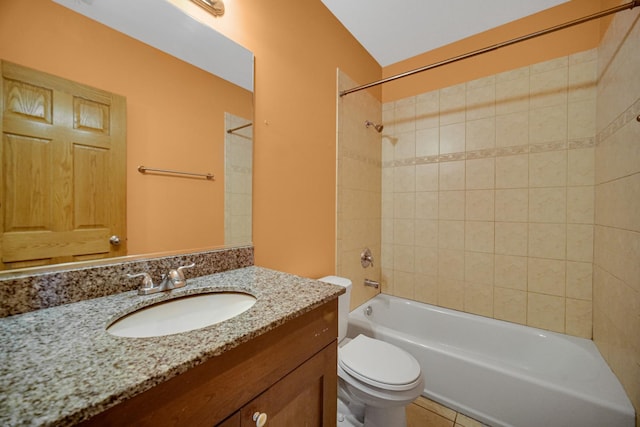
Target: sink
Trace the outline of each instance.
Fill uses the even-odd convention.
[[[115,336],[140,338],[170,335],[202,328],[230,319],[246,311],[255,304],[256,298],[249,294],[238,292],[215,292],[186,296],[157,303],[140,309],[120,318],[107,327],[107,332]]]

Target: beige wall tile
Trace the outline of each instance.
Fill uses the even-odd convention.
[[[487,253],[473,252],[465,251],[465,264],[464,266],[465,270],[464,281],[472,283],[493,286],[494,280],[494,254]]]
[[[414,251],[415,255],[415,269],[416,273],[420,274],[433,276],[437,276],[438,270],[438,249],[434,247],[427,247],[417,246]]]
[[[565,186],[555,188],[531,188],[529,191],[529,221],[547,223],[560,223],[565,222],[567,213],[566,190]]]
[[[484,221],[465,221],[465,249],[469,251],[494,253],[494,222]]]
[[[416,96],[416,130],[431,128],[437,128],[439,125],[439,91],[431,91],[433,92],[424,93]]]
[[[410,272],[398,271],[394,271],[394,295],[398,296],[403,298],[414,299],[415,291],[415,277],[414,273]]]
[[[420,191],[422,192],[416,192],[415,198],[416,196],[415,219],[438,219],[439,215],[439,195],[437,191]]]
[[[495,147],[496,135],[495,118],[493,117],[488,117],[465,122],[466,126],[465,147],[467,151],[473,151],[493,148]]]
[[[441,306],[457,310],[464,310],[464,281],[439,276],[438,281],[438,305]]]
[[[411,165],[412,166],[399,166],[394,168],[394,189],[404,192],[411,192],[415,191],[416,177],[416,170],[415,166]]]
[[[563,150],[561,151],[556,151],[537,153],[531,153],[529,157],[529,178],[531,187],[561,187],[566,185],[567,181],[567,152]]]
[[[500,115],[505,114],[528,112],[529,107],[529,97],[530,87],[529,70],[522,68],[510,72],[499,74],[496,80],[496,114]]]
[[[566,262],[562,260],[557,260],[534,258],[528,258],[528,291],[543,294],[561,296],[565,296],[565,288]]]
[[[467,220],[494,221],[494,190],[466,190],[465,213],[465,219]]]
[[[409,132],[395,133],[396,142],[395,140],[393,155],[395,160],[405,159],[409,159],[415,157],[416,148],[415,137],[415,131],[411,131]]]
[[[592,291],[593,283],[592,264],[589,262],[581,262],[567,261],[566,268],[567,268],[566,291],[566,296],[569,298],[592,301]]]
[[[432,274],[424,274],[416,273],[415,277],[414,298],[418,301],[434,305],[438,304],[438,281],[436,273],[436,269]]]
[[[495,116],[495,101],[496,93],[494,76],[489,76],[488,80],[483,80],[480,87],[472,82],[467,82],[466,93],[466,122],[483,118]]]
[[[393,250],[394,254],[394,259],[393,268],[396,273],[403,272],[413,272],[415,269],[415,250],[413,246],[407,245],[402,245],[394,244]]]
[[[529,189],[500,189],[495,191],[495,220],[498,221],[524,222],[528,221],[528,209]]]
[[[415,187],[416,191],[437,191],[439,187],[438,181],[439,181],[439,163],[431,163],[429,164],[419,164],[415,166],[415,174],[416,180]]]
[[[440,89],[439,93],[440,99],[440,124],[445,125],[455,123],[461,123],[465,121],[466,88],[465,83]]]
[[[439,127],[440,140],[439,149],[440,154],[465,152],[465,146],[466,136],[464,123],[455,123]]]
[[[508,114],[499,115],[495,117],[496,135],[496,147],[505,147],[523,145],[527,145],[529,142],[529,115],[520,111]]]
[[[582,186],[580,187],[567,187],[567,222],[570,223],[593,224],[594,220],[594,208],[595,190],[593,186]]]
[[[593,225],[581,224],[567,224],[567,259],[573,261],[591,262],[593,259],[593,248],[594,236]]]
[[[620,243],[619,228],[635,204],[629,200],[620,214],[618,200],[629,195],[629,172],[616,177],[619,158],[631,165],[620,147],[640,153],[640,146],[613,140],[625,127],[595,148],[597,50],[588,51],[412,97],[383,107],[383,118],[394,122],[382,143],[383,218],[394,218],[381,221],[382,240],[394,242],[383,247],[383,256],[392,257],[392,262],[385,262],[385,275],[394,279],[400,273],[412,274],[412,280],[402,277],[404,285],[393,291],[412,295],[416,298],[448,307],[535,326],[585,336],[588,326],[584,319],[593,296],[591,264],[593,243],[600,237],[603,249],[597,254],[608,268],[623,269],[625,278],[633,275],[640,286],[640,264],[630,259],[633,249],[622,254],[614,248]],[[355,185],[367,185],[365,172],[350,167]],[[595,189],[596,149],[601,167],[597,177],[607,184]],[[594,235],[593,224],[599,217],[604,226]],[[616,210],[603,207],[608,204],[616,206]]]
[[[496,157],[496,188],[525,188],[529,186],[529,155],[516,155],[512,156]]]
[[[464,249],[464,245],[465,225],[464,221],[440,220],[438,223],[438,247],[444,249]]]
[[[496,319],[508,321],[520,324],[526,324],[527,306],[527,295],[526,291],[496,287],[494,289],[494,316]]]
[[[439,194],[439,199],[438,203],[439,209],[439,219],[452,220],[465,220],[465,191],[441,191]]]
[[[595,227],[594,263],[622,280],[635,290],[640,292],[640,264],[638,261],[640,258],[640,233],[632,231],[600,226]]]
[[[571,335],[577,336],[589,339],[592,337],[592,301],[576,300],[567,298],[566,303],[566,325],[565,332]]]
[[[595,136],[596,114],[596,98],[588,99],[575,101],[568,103],[568,138],[572,139],[589,138]]]
[[[415,245],[422,247],[437,248],[438,244],[438,221],[433,219],[429,220],[424,220],[416,219],[414,224],[415,232]]]
[[[493,285],[480,284],[469,282],[465,282],[464,305],[464,310],[467,312],[488,317],[493,317]]]
[[[495,254],[527,256],[528,250],[528,227],[527,223],[504,222],[495,222]]]
[[[495,188],[495,158],[485,158],[483,159],[478,159],[466,160],[466,190],[475,189],[491,189]]]
[[[622,178],[603,184],[596,186],[596,194],[595,211],[596,223],[634,231],[640,231],[640,221],[637,220],[640,209],[640,172],[627,177]]]
[[[544,107],[559,105],[566,105],[567,101],[568,69],[567,65],[547,71],[539,72],[532,72],[530,79],[530,108],[533,109]]]
[[[439,154],[439,127],[421,129],[416,131],[416,157],[430,156]],[[437,120],[435,125],[437,126]]]
[[[508,288],[511,289],[525,291],[527,290],[527,285],[528,275],[527,270],[528,258],[519,256],[501,255],[495,254],[495,277],[494,282],[496,287]]]
[[[394,244],[401,245],[414,245],[416,234],[414,219],[394,219],[393,240]]]
[[[566,224],[551,224],[529,223],[528,255],[532,257],[556,259],[563,260],[566,256]]]
[[[394,207],[394,218],[399,219],[403,218],[406,219],[413,219],[415,214],[415,192],[407,192],[405,193],[394,193],[394,197],[393,201]],[[362,209],[362,204],[358,204],[355,206],[355,210],[359,210]]]
[[[465,185],[465,161],[452,161],[450,162],[443,162],[439,164],[439,180],[440,190],[463,190]]]
[[[532,108],[529,112],[529,141],[531,144],[557,141],[566,141],[567,137],[568,119],[567,104],[561,104],[539,108]]]
[[[460,250],[440,249],[438,252],[438,275],[439,279],[453,279],[457,281],[464,281],[464,263],[465,259],[464,255],[464,251]]]
[[[529,292],[527,298],[527,324],[530,326],[563,333],[565,324],[565,302],[564,298],[557,296],[545,295]]]
[[[595,173],[595,148],[586,148],[584,149],[574,149],[568,151],[568,166],[567,185],[572,186],[585,185],[590,186],[594,185]]]

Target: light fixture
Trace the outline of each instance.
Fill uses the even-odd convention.
[[[224,16],[225,8],[223,0],[190,0],[211,14],[215,17]]]

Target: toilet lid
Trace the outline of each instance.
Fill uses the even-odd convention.
[[[420,380],[421,370],[418,362],[413,356],[401,349],[391,344],[362,335],[358,336],[339,349],[339,366],[352,376],[365,383],[380,388],[398,391],[412,389]]]

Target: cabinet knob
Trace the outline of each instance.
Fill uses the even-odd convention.
[[[253,419],[256,423],[256,427],[262,427],[266,424],[267,420],[267,415],[268,414],[264,413],[255,412],[253,415]]]

